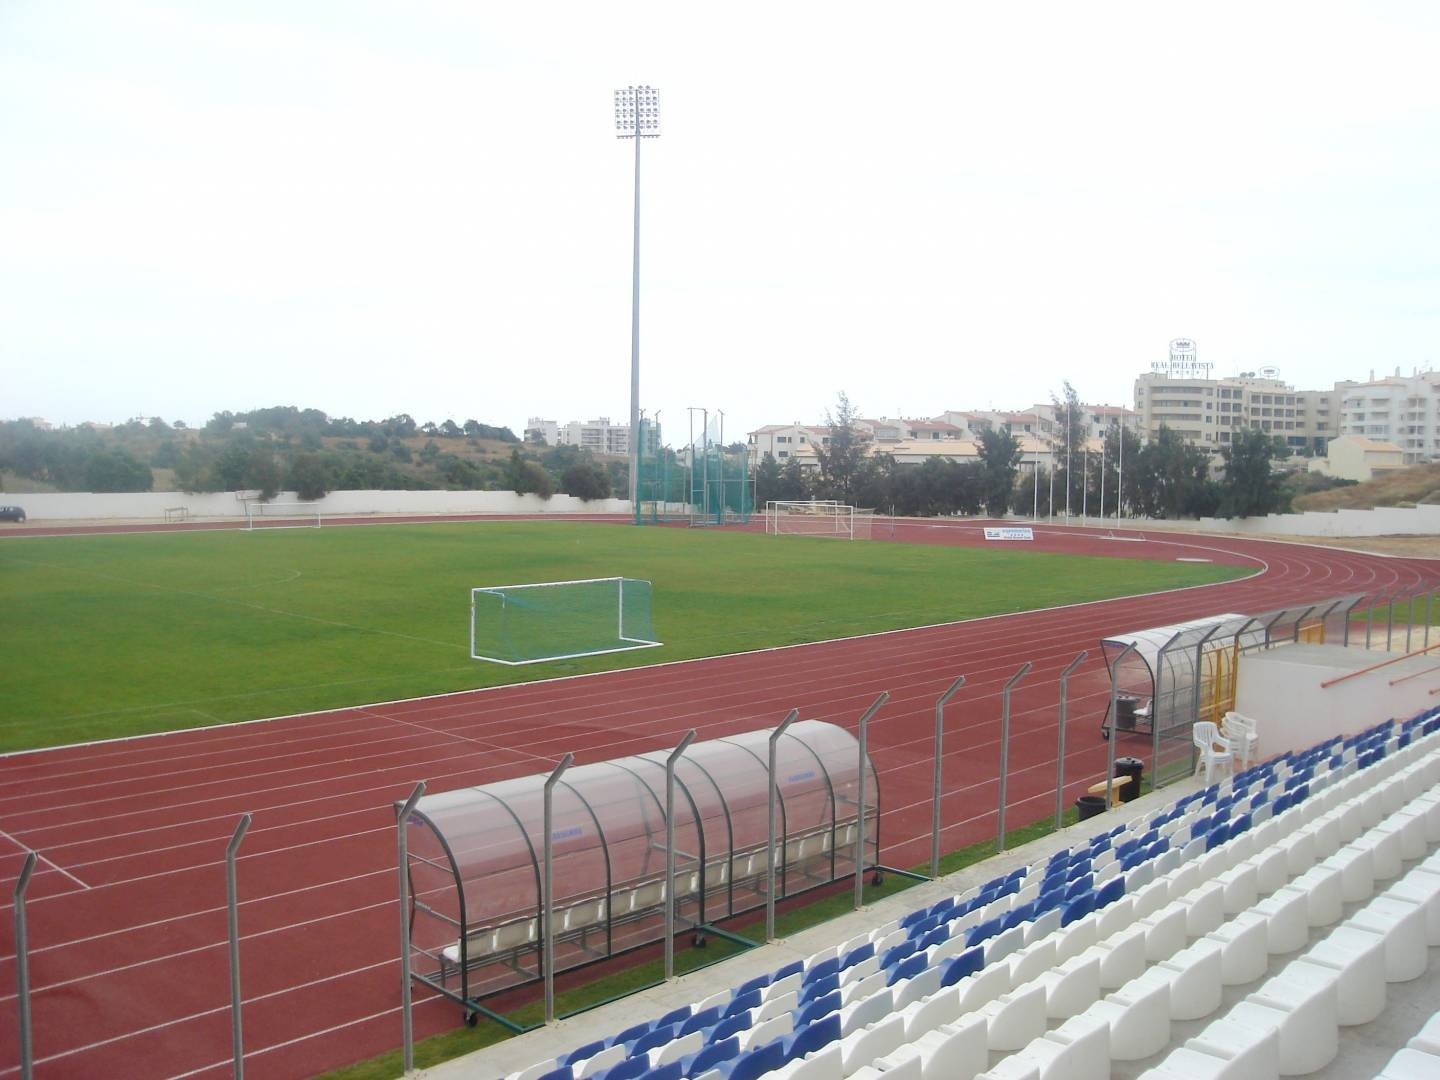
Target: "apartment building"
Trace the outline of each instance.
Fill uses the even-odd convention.
[[[538,440],[552,446],[577,446],[597,454],[625,456],[630,452],[630,433],[628,423],[614,424],[606,417],[584,421],[571,421],[561,426],[556,421],[532,417],[527,420],[524,437],[528,441]],[[661,443],[659,426],[647,423],[645,427],[647,445],[644,451],[652,455]]]
[[[1328,440],[1340,434],[1340,405],[1343,383],[1330,390],[1298,391],[1280,379],[1273,368],[1226,378],[1178,377],[1159,370],[1140,375],[1135,382],[1135,408],[1143,438],[1153,439],[1163,424],[1192,444],[1217,453],[1242,431],[1255,428],[1282,439],[1294,452],[1323,455]]]
[[[1405,465],[1427,462],[1440,458],[1440,371],[1417,372],[1408,377],[1401,376],[1397,370],[1396,375],[1367,382],[1338,384],[1344,388],[1340,406],[1340,435],[1359,436],[1399,447]]]

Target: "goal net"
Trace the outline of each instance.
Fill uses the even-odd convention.
[[[793,535],[848,539],[871,539],[873,510],[861,509],[836,501],[767,501],[765,515],[766,533],[776,535]]]
[[[246,529],[277,528],[322,527],[322,514],[313,503],[267,503],[255,501],[246,503]]]
[[[653,634],[651,610],[652,584],[647,580],[614,577],[609,578],[473,588],[470,594],[470,658],[508,665],[520,665],[661,646]]]

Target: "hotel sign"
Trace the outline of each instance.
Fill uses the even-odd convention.
[[[1209,378],[1213,365],[1207,362],[1198,362],[1194,340],[1181,338],[1172,340],[1169,344],[1169,357],[1167,361],[1152,361],[1152,371],[1173,378]]]

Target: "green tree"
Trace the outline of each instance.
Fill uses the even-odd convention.
[[[824,497],[853,504],[856,483],[869,441],[868,435],[855,426],[857,414],[844,391],[838,393],[836,409],[833,414],[827,411],[828,442],[815,447],[820,473],[819,488]]]
[[[578,461],[572,464],[564,471],[561,481],[561,490],[565,493],[586,501],[609,498],[612,492],[610,478],[606,470],[592,459]]]
[[[309,501],[322,498],[328,493],[330,480],[329,474],[320,456],[313,453],[301,453],[292,460],[287,471],[287,478],[289,485],[297,494],[300,499]]]
[[[85,471],[85,484],[90,492],[140,492],[152,490],[153,474],[149,466],[126,451],[119,449],[98,451],[89,458]]]
[[[981,433],[979,449],[981,476],[980,483],[983,502],[986,512],[992,516],[1001,516],[1009,509],[1016,482],[1016,475],[1021,454],[1019,443],[1006,424],[998,432],[988,428]]]
[[[755,490],[755,500],[758,507],[764,507],[767,502],[780,499],[781,473],[780,465],[771,453],[767,452],[754,470]]]
[[[547,500],[554,493],[554,483],[549,473],[538,463],[521,457],[518,448],[513,448],[505,473],[505,482],[510,489],[518,494],[536,493]]]
[[[1276,447],[1270,436],[1260,429],[1252,428],[1236,433],[1229,444],[1221,448],[1221,455],[1226,463],[1219,507],[1220,515],[1228,517],[1245,517],[1265,515],[1278,509],[1281,501],[1281,485],[1272,468]]]

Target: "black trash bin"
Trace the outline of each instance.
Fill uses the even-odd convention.
[[[1075,804],[1078,812],[1079,821],[1083,821],[1103,814],[1106,808],[1104,796],[1087,794],[1078,797]]]
[[[1118,694],[1116,698],[1116,710],[1115,725],[1118,730],[1127,731],[1133,731],[1136,727],[1136,711],[1139,705],[1140,697],[1130,694]]]
[[[1143,760],[1133,757],[1117,757],[1114,763],[1116,777],[1128,776],[1132,781],[1120,790],[1120,798],[1122,802],[1129,802],[1139,797],[1143,775],[1144,765]]]

